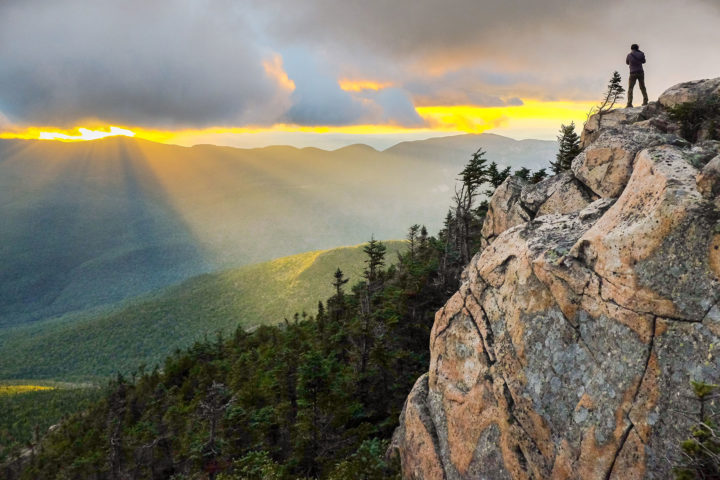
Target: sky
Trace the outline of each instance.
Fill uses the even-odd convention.
[[[41,138],[93,138],[114,132],[180,145],[208,143],[246,147],[280,144],[334,148],[361,142],[383,149],[401,141],[464,133],[492,132],[516,138],[555,139],[561,123],[584,122],[588,109],[597,104],[614,69],[627,79],[625,57],[632,42],[647,54],[646,79],[651,100],[678,82],[720,76],[720,0],[605,0],[370,0],[356,1],[334,0],[0,0],[0,137]]]

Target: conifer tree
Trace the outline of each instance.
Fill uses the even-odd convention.
[[[421,228],[420,232],[419,241],[419,247],[422,252],[427,247],[428,241],[428,233],[427,229],[424,224]]]
[[[410,257],[411,261],[414,261],[417,247],[418,240],[418,233],[421,228],[419,224],[414,224],[409,228],[407,238],[409,245],[410,252]]]
[[[531,170],[526,167],[521,167],[513,172],[513,176],[525,180],[529,181],[530,177],[532,173]]]
[[[593,107],[588,114],[588,119],[592,114],[597,114],[598,118],[598,129],[599,129],[603,115],[611,110],[616,103],[622,99],[625,92],[625,90],[622,86],[622,80],[620,74],[616,71],[614,71],[608,84],[603,98],[598,106]]]
[[[580,139],[575,130],[575,125],[572,121],[569,125],[562,124],[560,130],[560,135],[557,137],[559,146],[559,150],[556,156],[556,161],[551,163],[552,170],[556,175],[570,169],[573,159],[581,152],[580,143]]]
[[[510,174],[512,168],[508,167],[501,170],[499,170],[496,162],[491,162],[488,168],[487,173],[487,181],[491,186],[484,192],[488,197],[492,196],[494,190],[502,184]]]
[[[460,173],[460,186],[456,188],[454,200],[455,213],[453,222],[454,232],[448,231],[448,239],[454,240],[456,248],[460,253],[462,263],[466,264],[470,258],[472,247],[471,243],[472,231],[476,225],[475,216],[473,209],[476,197],[480,194],[480,189],[482,185],[491,181],[490,167],[486,165],[487,161],[484,157],[485,153],[482,149],[478,149],[471,157],[470,161]],[[499,174],[495,163],[495,179]]]
[[[534,172],[533,172],[529,179],[532,184],[534,184],[538,183],[547,177],[547,173],[545,169],[546,168],[543,168]]]
[[[368,257],[365,262],[367,266],[364,272],[364,276],[370,284],[378,279],[379,269],[385,264],[384,259],[387,248],[383,243],[371,237],[371,239],[363,249],[364,252]]]
[[[342,297],[343,293],[342,288],[344,285],[348,283],[349,279],[345,278],[343,273],[339,266],[334,274],[335,279],[332,284],[336,289],[336,293],[337,297]]]

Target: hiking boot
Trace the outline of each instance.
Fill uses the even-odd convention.
[[[642,106],[647,106],[648,104],[648,100],[644,100],[642,104]]]
[[[625,108],[633,108],[633,105],[630,103],[628,103]]]

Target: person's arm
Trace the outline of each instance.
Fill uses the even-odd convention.
[[[640,52],[642,53],[642,56],[641,63],[646,63],[646,58],[644,52]]]
[[[629,65],[630,63],[630,58],[631,54],[628,54],[626,57],[626,64]]]

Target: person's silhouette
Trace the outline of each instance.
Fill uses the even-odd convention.
[[[643,105],[647,105],[648,101],[647,93],[644,80],[644,72],[643,65],[646,61],[644,52],[640,51],[638,44],[633,44],[631,47],[631,51],[626,58],[626,63],[630,69],[628,95],[628,100],[626,108],[631,108],[633,99],[633,90],[636,82],[639,82],[640,90],[643,96]]]

